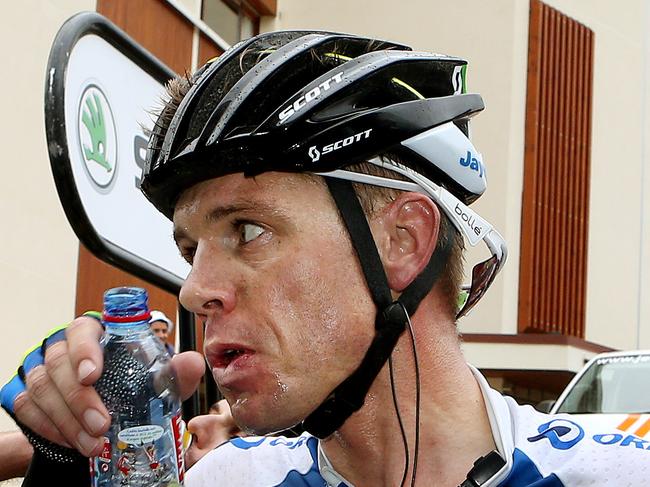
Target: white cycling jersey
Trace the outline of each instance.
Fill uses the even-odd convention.
[[[482,486],[487,487],[613,487],[638,487],[650,485],[650,442],[634,434],[647,433],[650,428],[650,416],[600,415],[588,417],[580,416],[543,414],[528,406],[521,406],[511,399],[490,388],[485,379],[476,369],[472,369],[483,393],[495,443],[506,464]],[[236,487],[353,487],[350,483],[337,474],[319,447],[318,439],[306,433],[296,438],[276,437],[251,437],[235,439],[210,452],[188,471],[185,485],[189,487],[211,487],[224,485]],[[641,428],[629,430],[634,423]]]

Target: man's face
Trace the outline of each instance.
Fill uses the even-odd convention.
[[[164,342],[167,340],[168,332],[168,328],[166,323],[161,321],[156,321],[150,324],[150,328],[153,332],[160,340]]]
[[[240,425],[261,434],[292,426],[308,415],[345,378],[357,367],[374,334],[375,309],[347,234],[339,220],[337,211],[324,185],[317,181],[293,174],[264,173],[254,179],[235,174],[197,184],[182,194],[174,214],[175,237],[180,250],[193,267],[181,291],[180,300],[185,307],[199,314],[205,322],[205,353],[216,381],[231,405],[233,416]]]

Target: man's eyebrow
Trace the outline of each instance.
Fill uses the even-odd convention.
[[[261,203],[252,204],[248,203],[237,203],[231,205],[215,207],[205,215],[204,220],[208,223],[216,222],[234,213],[258,211],[256,212],[267,212],[271,210],[272,206]]]
[[[179,240],[186,238],[187,236],[186,232],[183,229],[179,228],[174,228],[173,233],[173,238],[178,248],[179,244]]]
[[[209,211],[203,219],[208,223],[213,223],[236,213],[247,213],[272,214],[277,218],[288,221],[288,219],[282,210],[275,205],[264,202],[257,202],[253,203],[243,202],[224,206],[218,206]],[[174,240],[178,243],[180,239],[188,237],[187,233],[181,228],[175,228],[173,234]]]

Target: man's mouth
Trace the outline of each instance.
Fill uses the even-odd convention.
[[[245,352],[244,350],[240,349],[226,349],[222,354],[222,362],[226,363],[226,365],[233,361],[238,357],[244,354]]]
[[[254,354],[253,350],[239,346],[229,346],[222,346],[214,353],[210,354],[210,363],[213,368],[225,368],[242,357]]]

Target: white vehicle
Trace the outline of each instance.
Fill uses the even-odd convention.
[[[591,359],[579,373],[570,382],[552,407],[550,413],[567,413],[580,415],[593,414],[607,415],[617,429],[644,438],[650,438],[650,360],[650,350],[637,350],[633,351],[613,352],[600,354]]]

